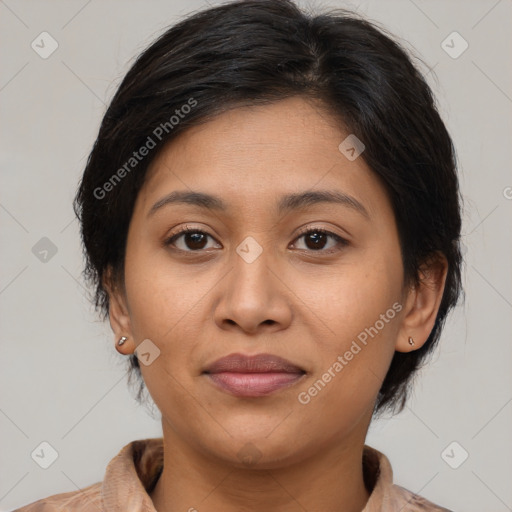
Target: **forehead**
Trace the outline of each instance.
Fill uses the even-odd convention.
[[[350,161],[338,148],[349,134],[342,127],[342,123],[337,121],[318,105],[302,98],[296,97],[266,105],[236,108],[223,113],[203,124],[189,128],[165,146],[151,163],[140,199],[146,210],[165,193],[177,190],[199,191],[223,197],[225,206],[238,208],[247,203],[267,208],[270,201],[274,203],[276,213],[278,209],[277,197],[287,194],[330,189],[361,198],[361,202],[367,201],[370,211],[376,198],[368,196],[383,194],[380,183],[361,157]]]

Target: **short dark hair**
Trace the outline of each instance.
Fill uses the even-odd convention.
[[[123,283],[125,249],[128,229],[137,195],[143,184],[148,166],[163,146],[189,127],[200,124],[229,109],[244,105],[266,104],[295,96],[316,100],[350,133],[355,134],[366,146],[361,156],[386,187],[394,212],[401,245],[405,282],[418,282],[422,264],[441,252],[449,264],[443,296],[434,326],[427,341],[420,349],[405,353],[395,353],[378,395],[374,413],[388,409],[394,412],[403,410],[411,377],[437,343],[447,313],[456,303],[461,290],[460,201],[455,151],[450,137],[438,112],[431,89],[402,46],[382,27],[342,8],[312,15],[301,10],[290,0],[244,0],[231,2],[197,12],[168,29],[138,57],[118,88],[105,114],[75,198],[74,209],[81,223],[81,232],[86,260],[84,275],[95,287],[95,306],[108,316],[109,301],[104,279],[110,269],[117,280]],[[130,382],[135,371],[139,382],[139,402],[144,386],[137,357],[133,354],[130,358]],[[145,146],[152,148],[147,157],[135,160],[134,152]]]

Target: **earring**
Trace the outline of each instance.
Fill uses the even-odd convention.
[[[409,337],[408,340],[409,345],[414,346],[415,343],[413,338],[411,337]]]
[[[123,345],[127,340],[128,338],[126,336],[122,336],[119,340],[117,344],[119,346]]]

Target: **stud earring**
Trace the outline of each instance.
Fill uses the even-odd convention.
[[[415,343],[413,338],[411,337],[409,337],[408,340],[409,345],[414,346]]]
[[[119,340],[117,344],[119,345],[117,346],[120,346],[124,344],[127,340],[128,338],[126,336],[122,336]]]

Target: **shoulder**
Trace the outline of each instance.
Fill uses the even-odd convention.
[[[64,510],[72,512],[97,512],[102,509],[101,504],[101,489],[102,483],[100,482],[89,486],[80,490],[63,493],[58,494],[44,498],[14,510],[13,512],[61,512]]]
[[[394,512],[398,511],[409,512],[452,512],[398,485],[394,484],[393,479],[393,472],[388,458],[381,452],[365,444],[363,458],[363,468],[365,480],[368,489],[372,489],[370,497],[363,512]]]
[[[400,510],[407,505],[407,512],[451,512],[450,510],[442,507],[398,485],[394,484],[391,488],[389,493],[394,507],[399,507],[395,510]]]
[[[53,495],[39,500],[16,509],[12,512],[96,512],[111,510],[151,510],[151,499],[148,494],[163,467],[163,438],[148,438],[146,439],[133,441],[123,447],[107,466],[103,481],[75,491]]]

